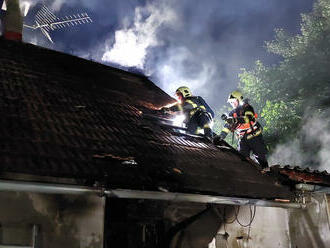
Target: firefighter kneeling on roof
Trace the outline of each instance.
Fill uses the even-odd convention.
[[[197,133],[199,128],[203,129],[205,136],[211,139],[213,138],[213,133],[210,125],[211,125],[214,116],[214,112],[212,110],[202,97],[198,96],[193,96],[189,88],[184,86],[177,88],[176,93],[178,103],[168,108],[164,107],[160,110],[164,113],[169,112],[181,112],[185,115],[185,119],[184,123],[186,124],[187,129],[187,133],[193,134]]]
[[[226,137],[229,132],[235,132],[239,140],[238,145],[238,150],[244,157],[249,157],[251,151],[262,168],[268,168],[268,163],[266,158],[267,150],[262,135],[262,129],[261,125],[257,121],[257,115],[254,111],[253,107],[249,104],[247,100],[243,100],[243,97],[241,93],[237,91],[233,91],[228,97],[228,101],[234,109],[227,115],[222,115],[222,119],[226,121],[226,123],[220,134],[214,137],[214,144],[220,144],[222,140]]]

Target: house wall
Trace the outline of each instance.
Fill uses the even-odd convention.
[[[103,247],[103,239],[105,199],[95,196],[49,195],[45,194],[0,192],[0,244],[19,245],[31,245],[32,231],[33,225],[38,225],[37,247],[63,247],[96,248]],[[257,207],[250,229],[248,225],[254,214],[254,207],[244,206],[238,207],[226,206],[224,211],[218,211],[218,217],[226,219],[226,223],[222,225],[215,238],[208,248],[241,248],[256,248],[260,247],[275,248],[295,248],[330,247],[329,200],[325,195],[313,195],[307,210]],[[166,209],[170,217],[165,214],[162,219],[161,213],[151,213],[150,217],[141,216],[144,224],[162,221],[169,219],[173,222],[180,222],[181,217],[177,215],[176,207],[161,201],[162,205],[152,204],[146,201],[147,206],[156,205],[161,209]],[[123,205],[127,208],[126,222],[115,219],[119,217],[110,216],[110,222],[115,224],[112,228],[118,229],[118,222],[127,224],[127,217],[134,214],[126,200]],[[180,204],[183,213],[193,215],[203,209],[200,205],[191,206]],[[115,212],[115,216],[122,212],[122,208]],[[130,206],[137,206],[134,200]],[[121,247],[114,245],[111,241],[111,247]],[[151,219],[148,223],[145,219]],[[143,205],[142,209],[147,210]]]
[[[59,247],[66,248],[99,248],[103,247],[104,209],[105,202],[103,198],[96,196],[53,195],[18,192],[0,192],[0,245],[4,244],[9,245],[31,245],[32,233],[32,229],[33,225],[37,225],[39,230],[37,237],[37,248],[47,247],[48,248]]]
[[[290,210],[289,221],[289,226],[291,241],[291,247],[298,248],[323,248],[330,247],[330,227],[327,196],[323,194],[320,194],[312,196],[310,203],[307,209],[302,211],[296,210]]]
[[[248,225],[253,217],[254,207],[244,206],[237,207],[230,206],[226,212],[235,212],[231,215],[226,214],[226,223],[222,225],[216,237],[209,246],[211,248],[223,248],[227,247],[234,248],[247,248],[251,247],[256,248],[265,248],[263,247],[272,248],[286,248],[290,247],[290,243],[288,223],[288,213],[287,209],[262,207],[256,207],[255,216],[249,229]],[[226,240],[225,232],[229,235]],[[234,207],[235,211],[229,211]]]
[[[235,214],[226,216],[226,224],[222,225],[216,237],[208,248],[238,248],[242,247],[247,248],[251,247],[256,248],[321,248],[330,247],[330,239],[329,204],[329,198],[324,195],[320,194],[311,196],[310,203],[307,209],[289,209],[262,207],[256,207],[256,213],[249,232],[249,227],[243,227],[237,222]],[[251,212],[255,209],[248,206],[241,206],[238,213],[238,207],[236,207],[237,218],[241,224],[246,225],[251,221]],[[227,231],[228,238],[224,235]],[[234,220],[234,223],[228,224]],[[231,206],[228,208],[235,208]]]

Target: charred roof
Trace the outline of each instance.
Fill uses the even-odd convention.
[[[313,170],[309,168],[303,168],[296,166],[291,166],[287,165],[285,166],[275,165],[271,167],[271,171],[282,178],[282,181],[289,181],[292,183],[303,183],[320,185],[325,186],[330,186],[330,175],[326,170],[322,171],[317,170]]]
[[[170,127],[160,124],[154,116],[153,109],[170,103],[174,100],[145,77],[106,66],[65,54],[22,43],[0,40],[0,113],[0,172],[4,178],[7,173],[20,173],[48,177],[75,179],[79,184],[86,185],[98,183],[110,188],[142,189],[147,190],[162,190],[176,192],[203,193],[216,195],[274,199],[291,197],[292,193],[289,186],[281,185],[274,176],[261,174],[258,168],[228,147],[216,147],[202,137],[185,135]]]

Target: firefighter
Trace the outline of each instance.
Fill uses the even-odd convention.
[[[238,91],[233,91],[228,98],[228,102],[234,109],[227,115],[222,115],[222,119],[226,121],[225,125],[220,134],[214,137],[214,144],[219,144],[221,140],[225,138],[229,132],[233,132],[237,135],[238,139],[238,150],[242,155],[246,157],[250,157],[250,153],[251,151],[258,162],[262,168],[268,168],[268,163],[266,158],[267,150],[262,135],[262,129],[261,125],[257,121],[257,115],[254,111],[253,107],[249,104],[247,100],[244,100],[242,94]]]
[[[213,138],[213,133],[210,125],[211,125],[214,116],[214,112],[212,110],[202,97],[198,96],[193,96],[189,88],[185,86],[181,86],[176,90],[176,94],[178,102],[174,105],[168,108],[164,107],[160,110],[164,113],[169,112],[181,112],[185,115],[185,119],[184,123],[186,124],[187,129],[187,133],[196,134],[199,128],[203,129],[205,136],[212,140]]]

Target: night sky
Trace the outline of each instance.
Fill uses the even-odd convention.
[[[202,95],[214,109],[224,104],[229,92],[237,87],[238,81],[238,74],[241,68],[252,68],[256,60],[260,60],[269,65],[279,62],[280,58],[267,53],[264,46],[265,42],[274,39],[274,28],[283,28],[293,35],[299,33],[300,28],[301,14],[312,11],[313,0],[157,0],[153,1],[137,0],[70,0],[40,1],[34,0],[22,1],[31,3],[30,9],[25,19],[26,24],[34,24],[34,17],[43,2],[58,17],[86,12],[93,19],[93,23],[50,32],[54,44],[50,43],[39,31],[24,30],[24,41],[85,58],[124,69],[145,74],[160,87],[172,96],[177,87],[184,85],[191,87],[195,95]]]

